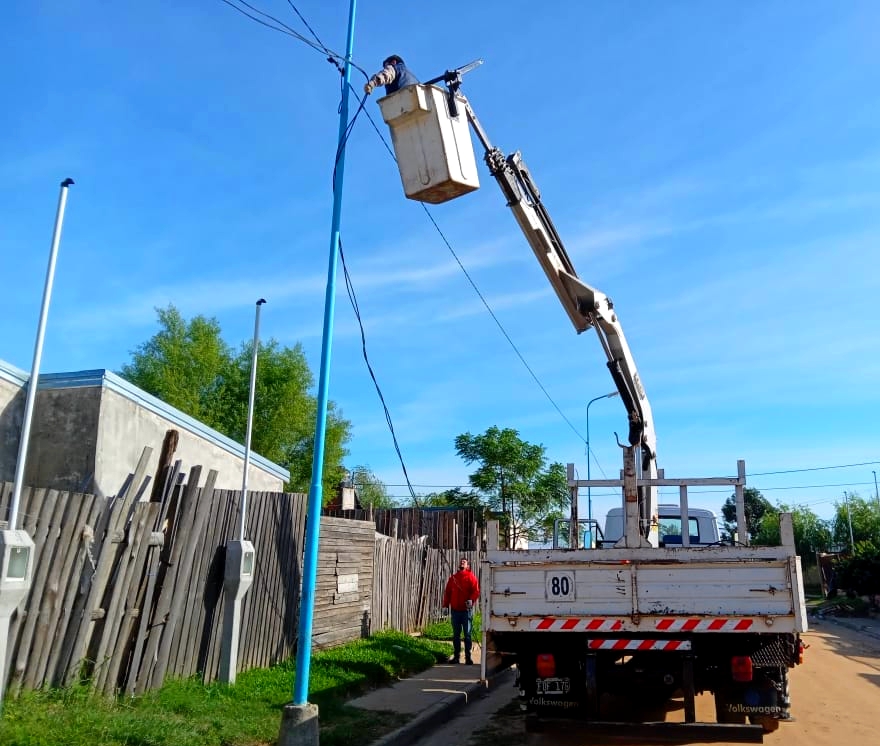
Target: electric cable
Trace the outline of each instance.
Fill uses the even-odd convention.
[[[423,201],[419,202],[422,208],[455,261],[506,340],[540,389],[551,404],[580,440],[586,442],[585,438],[564,413],[549,393],[506,330],[475,282],[464,266],[448,239]],[[366,115],[394,161],[398,163],[396,157],[367,110]]]
[[[815,467],[764,472],[756,473],[748,473],[747,476],[762,476],[783,474],[796,473],[825,470],[856,467],[880,464],[880,461],[870,461],[858,463],[838,465]]]
[[[393,444],[402,468],[406,483],[413,501],[417,507],[421,507],[409,478],[408,473],[395,431],[391,415],[368,356],[365,334],[362,320],[354,289],[344,256],[341,238],[339,244],[339,253],[342,264],[346,287],[351,305],[358,323],[361,339],[362,353],[370,376],[373,382],[383,408],[387,424],[392,437]]]
[[[219,0],[248,18],[265,27],[292,37],[302,42],[311,48],[327,56],[328,61],[335,65],[340,70],[339,62],[345,63],[345,56],[327,48],[319,39],[317,44],[311,41],[291,27],[276,17],[257,8],[245,0],[236,0],[240,3],[259,15],[278,25],[273,25],[250,13],[237,5],[231,0]],[[350,60],[349,64],[368,78],[368,72]],[[316,35],[307,22],[303,19],[305,24],[317,39]],[[298,15],[302,18],[301,14],[294,8]]]

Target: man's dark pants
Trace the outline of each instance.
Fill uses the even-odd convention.
[[[472,637],[472,623],[471,614],[469,610],[461,611],[450,610],[450,612],[453,634],[454,660],[460,661],[461,645],[461,640],[462,632],[464,635],[464,649],[466,662],[471,662]]]

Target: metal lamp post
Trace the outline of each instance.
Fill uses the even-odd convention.
[[[587,479],[589,482],[591,470],[590,466],[591,462],[589,419],[589,411],[592,404],[600,399],[611,398],[619,396],[619,392],[614,391],[607,394],[596,397],[590,400],[587,405],[586,414],[586,435],[587,457]],[[588,498],[588,519],[592,521],[592,512],[591,489],[590,485],[587,486]],[[590,531],[592,536],[592,523],[590,523]]]
[[[7,677],[6,662],[8,657],[9,633],[11,615],[30,591],[34,571],[35,544],[26,531],[17,529],[19,505],[22,491],[33,413],[38,386],[42,352],[54,279],[54,275],[69,187],[75,182],[68,178],[60,183],[60,191],[43,294],[31,372],[27,385],[27,392],[19,443],[8,523],[0,521],[0,709],[1,713],[5,684]]]
[[[851,512],[849,504],[848,495],[846,491],[844,491],[845,506],[846,508],[848,523],[850,538],[850,547],[851,551],[854,551],[854,538],[851,515]]]
[[[875,470],[871,470],[873,475],[875,484],[875,499],[878,504],[878,508],[880,508],[880,492],[878,492],[877,479],[877,474]]]
[[[241,514],[238,540],[228,540],[226,547],[226,558],[224,574],[224,586],[225,596],[223,630],[221,641],[221,655],[218,679],[227,684],[234,684],[236,679],[238,654],[241,626],[241,610],[243,599],[254,581],[255,567],[255,549],[252,542],[245,539],[249,467],[259,344],[260,307],[267,301],[261,297],[256,303],[254,333],[250,376],[241,500]]]

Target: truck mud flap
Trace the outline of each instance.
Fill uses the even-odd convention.
[[[619,738],[623,737],[637,739],[646,743],[709,743],[718,742],[763,743],[764,730],[761,725],[725,724],[704,722],[684,723],[667,722],[663,721],[638,723],[624,722],[596,721],[585,722],[579,721],[578,727],[592,736],[607,738]]]

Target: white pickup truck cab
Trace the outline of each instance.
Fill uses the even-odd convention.
[[[689,508],[688,513],[688,536],[690,546],[707,546],[717,544],[720,540],[716,515],[711,510],[694,508]],[[660,546],[681,546],[683,537],[681,510],[677,504],[659,504],[658,509]],[[622,506],[608,510],[601,542],[601,548],[612,548],[624,535],[624,512]]]

